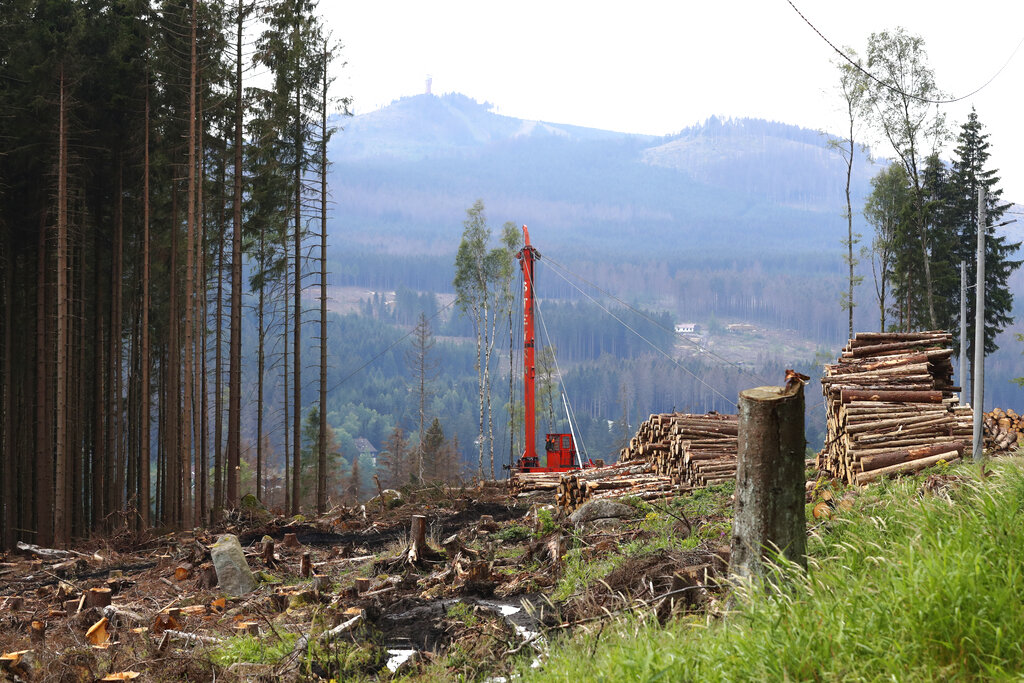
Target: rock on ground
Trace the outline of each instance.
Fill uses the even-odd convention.
[[[568,517],[573,524],[582,524],[599,519],[616,518],[630,518],[636,516],[636,510],[631,506],[609,499],[599,499],[586,502]]]
[[[218,584],[224,593],[235,596],[240,596],[248,593],[256,587],[256,580],[248,565],[238,538],[232,534],[226,534],[221,536],[211,549],[211,554],[218,580]]]

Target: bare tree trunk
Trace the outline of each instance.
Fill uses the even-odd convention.
[[[222,379],[223,336],[222,332],[223,312],[223,275],[225,250],[224,209],[225,198],[223,190],[226,182],[226,163],[221,163],[221,187],[220,218],[218,226],[217,280],[214,331],[215,336],[214,373],[214,439],[213,444],[214,466],[214,480],[213,505],[210,518],[212,522],[216,521],[224,507],[224,465],[222,448],[223,440],[223,414]]]
[[[91,511],[89,504],[85,457],[87,409],[85,380],[87,335],[86,330],[86,259],[84,239],[80,238],[76,268],[78,284],[77,301],[77,325],[75,366],[69,376],[78,379],[73,383],[76,390],[71,407],[74,412],[71,421],[74,429],[71,454],[73,458],[73,474],[69,486],[70,495],[74,498],[75,517],[72,521],[72,534],[77,537],[85,537],[89,531],[89,515]]]
[[[495,479],[493,419],[491,397],[490,359],[494,348],[498,310],[492,315],[485,310],[485,320],[489,318],[489,328],[485,329],[484,388],[486,404],[488,435],[488,445],[490,460],[491,480]]]
[[[849,153],[846,159],[847,163],[845,189],[845,193],[847,209],[848,229],[847,244],[848,252],[847,256],[848,262],[848,338],[853,339],[854,291],[855,278],[854,269],[855,264],[853,251],[854,243],[852,224],[852,206],[850,188],[855,149],[854,138],[854,120],[853,101],[847,97],[849,125]]]
[[[123,258],[123,178],[122,163],[119,153],[118,166],[118,199],[115,203],[115,227],[111,300],[110,341],[111,346],[110,359],[112,374],[111,381],[112,399],[111,403],[112,417],[111,426],[113,447],[108,456],[111,460],[113,467],[111,487],[111,496],[109,501],[110,511],[117,514],[111,521],[116,525],[122,510],[122,496],[124,477],[123,411],[122,342],[122,280]]]
[[[263,501],[264,492],[263,488],[264,476],[263,442],[264,392],[265,352],[265,282],[261,281],[258,294],[257,329],[257,407],[256,411],[257,423],[256,437],[257,441],[256,474],[256,495],[259,500]],[[263,251],[265,247],[265,238],[264,229],[261,225],[260,234],[260,255],[262,269]]]
[[[193,331],[194,319],[195,271],[194,254],[196,239],[196,92],[197,70],[196,21],[196,0],[191,1],[191,56],[189,102],[188,151],[188,178],[186,219],[187,223],[184,319],[184,383],[182,389],[183,405],[182,414],[184,418],[181,448],[181,514],[183,523],[191,523],[192,517],[191,493],[192,481],[193,374],[194,336]]]
[[[480,480],[484,480],[484,469],[483,465],[484,451],[485,401],[485,388],[484,373],[481,367],[481,359],[483,343],[483,330],[487,321],[480,321],[480,313],[477,311],[475,324],[476,330],[476,366],[478,374],[478,400],[479,408],[478,431],[478,476]],[[421,445],[424,435],[420,434]],[[422,459],[422,446],[421,447],[421,461]]]
[[[141,389],[142,413],[140,426],[139,499],[140,527],[145,530],[150,524],[149,508],[150,502],[150,416],[151,410],[150,369],[151,365],[149,331],[150,285],[150,169],[149,146],[150,110],[149,86],[147,77],[145,107],[143,181],[143,255],[141,349]]]
[[[328,71],[329,55],[325,44],[323,64],[321,115],[321,155],[320,164],[321,182],[320,279],[320,357],[319,380],[319,427],[318,450],[316,506],[317,515],[322,515],[326,509],[327,447],[327,407],[326,398],[327,392],[326,381],[327,359],[327,289],[326,272],[327,228],[327,150],[328,134],[327,127],[328,83]]]
[[[183,520],[180,504],[181,500],[180,489],[181,485],[179,440],[180,436],[181,407],[179,387],[181,354],[179,338],[180,307],[178,293],[178,238],[179,226],[177,190],[176,185],[172,189],[172,205],[168,329],[167,349],[163,363],[165,375],[163,410],[166,414],[162,434],[164,438],[164,488],[163,503],[164,515],[162,520],[165,524],[180,526]]]
[[[301,391],[301,328],[302,324],[301,297],[302,270],[301,261],[301,203],[302,195],[303,139],[301,128],[301,85],[297,74],[297,81],[295,85],[296,107],[295,173],[294,222],[294,297],[293,330],[294,337],[293,364],[293,440],[294,444],[293,459],[293,487],[292,514],[298,514],[300,505],[301,440],[301,422],[302,414]]]
[[[13,317],[12,313],[14,293],[14,269],[16,260],[13,253],[10,231],[5,231],[4,248],[3,327],[3,439],[2,468],[0,472],[0,504],[3,521],[0,530],[0,548],[7,548],[15,545],[14,524],[15,510],[14,483],[15,469],[13,465],[15,448],[14,434],[13,373],[12,333]]]
[[[240,462],[240,419],[241,333],[242,256],[241,241],[242,221],[241,217],[242,189],[242,45],[243,4],[242,0],[237,0],[238,21],[236,35],[235,131],[233,228],[231,266],[232,270],[231,285],[231,311],[229,353],[229,392],[227,454],[227,505],[232,508],[238,507],[238,470]],[[262,399],[257,409],[262,412]],[[259,379],[262,389],[262,374]],[[259,487],[257,483],[257,496],[259,496]]]
[[[105,433],[106,421],[105,382],[107,365],[105,361],[105,329],[103,311],[102,290],[97,281],[93,306],[94,352],[93,357],[94,379],[92,410],[92,421],[93,425],[91,470],[93,503],[92,508],[92,529],[96,532],[101,532],[106,521],[107,507],[107,480],[106,457],[107,450]],[[93,253],[98,254],[98,236],[94,231],[93,240]]]
[[[39,229],[36,292],[36,326],[35,375],[36,383],[35,400],[35,456],[34,463],[36,471],[35,482],[35,515],[36,543],[46,546],[53,545],[53,453],[51,446],[50,416],[48,411],[50,379],[50,354],[47,350],[47,281],[46,277],[47,251],[46,237],[48,232],[44,217]]]
[[[285,269],[283,287],[283,359],[281,364],[283,377],[283,416],[285,476],[285,510],[292,515],[297,513],[298,503],[294,494],[298,489],[298,469],[295,465],[299,459],[298,454],[293,455],[290,449],[291,434],[289,416],[289,369],[288,365],[289,353],[289,321],[288,282],[287,269]],[[287,254],[287,239],[283,245],[283,252]]]
[[[199,325],[199,340],[196,345],[197,361],[199,372],[196,383],[199,394],[198,424],[196,426],[197,439],[196,498],[193,522],[194,527],[201,526],[208,516],[208,493],[207,489],[208,475],[208,401],[206,360],[207,356],[207,313],[207,294],[205,216],[204,193],[205,169],[203,110],[202,94],[200,90],[198,97],[198,140],[197,217],[197,274],[198,290],[195,302],[196,313],[195,318]]]
[[[55,484],[54,513],[54,544],[63,547],[70,541],[70,520],[67,516],[66,484],[68,451],[66,440],[67,417],[68,321],[68,298],[69,286],[67,273],[68,267],[68,154],[67,108],[65,76],[62,68],[60,74],[59,145],[58,180],[56,287],[57,326],[56,333],[56,369],[54,449],[56,461],[54,471]]]

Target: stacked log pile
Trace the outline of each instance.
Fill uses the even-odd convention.
[[[649,461],[653,463],[655,473],[667,476],[676,484],[691,487],[697,487],[729,481],[735,479],[737,448],[738,416],[713,412],[704,415],[681,413],[673,413],[652,415],[639,427],[636,435],[620,453],[619,462]]]
[[[556,503],[564,510],[573,511],[589,499],[635,497],[642,500],[669,499],[688,489],[679,485],[669,476],[655,472],[653,462],[649,461],[619,462],[609,466],[585,469],[563,474],[556,490]]]
[[[556,490],[557,503],[565,510],[574,510],[589,499],[634,497],[644,500],[669,499],[693,488],[729,481],[735,479],[738,425],[737,416],[714,413],[699,415],[681,413],[654,414],[641,424],[628,446],[620,452],[619,462],[614,465],[577,471],[563,475]]]
[[[914,333],[858,333],[843,350],[837,363],[826,366],[822,384],[827,413],[827,433],[825,447],[818,457],[818,469],[852,483],[865,484],[885,476],[918,471],[941,461],[951,462],[960,458],[971,439],[973,414],[970,406],[960,406],[952,380],[951,335],[941,331]]]
[[[510,481],[510,494],[514,496],[525,493],[540,491],[554,491],[558,486],[562,473],[554,472],[513,472]]]
[[[983,419],[985,448],[994,454],[1011,454],[1024,447],[1024,416],[1019,415],[1012,409],[1004,410],[997,408],[992,411],[984,414]]]

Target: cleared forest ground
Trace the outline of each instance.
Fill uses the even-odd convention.
[[[631,513],[573,525],[550,506],[549,493],[509,497],[504,486],[404,490],[401,501],[335,510],[319,519],[273,517],[256,507],[214,529],[142,538],[115,535],[106,543],[52,556],[39,549],[8,553],[0,565],[0,648],[11,655],[2,666],[7,680],[93,681],[118,672],[138,672],[141,680],[508,680],[563,680],[579,676],[581,658],[586,658],[589,679],[616,680],[917,680],[1006,678],[1024,671],[1024,566],[1018,552],[1024,541],[1024,472],[1019,458],[992,461],[984,475],[968,465],[853,490],[822,479],[808,489],[809,573],[780,568],[776,587],[733,587],[726,582],[732,485],[701,489],[663,504],[628,501]],[[254,591],[233,598],[209,583],[208,549],[218,533],[237,534],[259,582]],[[410,560],[407,532],[414,513],[428,517],[428,550]],[[111,588],[110,607],[89,607],[82,595],[96,588]],[[105,637],[85,634],[106,617]],[[275,541],[272,558],[264,551],[267,539]],[[312,563],[308,576],[303,576],[303,555]]]

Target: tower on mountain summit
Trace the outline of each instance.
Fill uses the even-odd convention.
[[[425,94],[430,95],[431,93],[432,79],[431,75],[427,75],[426,81]]]

